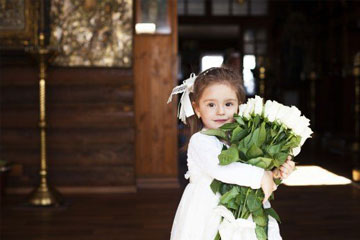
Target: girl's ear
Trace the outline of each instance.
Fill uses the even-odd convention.
[[[198,118],[202,117],[200,115],[200,113],[199,108],[195,102],[193,100],[192,105],[194,110],[196,115],[197,115]]]

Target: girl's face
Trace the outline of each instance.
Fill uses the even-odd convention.
[[[233,115],[238,112],[238,108],[239,104],[237,96],[235,91],[227,84],[216,83],[206,87],[199,100],[198,104],[194,104],[194,108],[196,113],[199,118],[199,115],[201,119],[205,128],[210,129],[214,129],[219,128],[222,124],[233,122]]]

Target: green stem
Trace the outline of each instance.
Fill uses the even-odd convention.
[[[240,218],[243,218],[244,216],[243,212],[244,213],[245,213],[244,209],[246,206],[247,198],[249,194],[249,190],[250,192],[251,190],[249,187],[248,190],[247,190],[245,199],[244,204],[242,208],[241,215],[240,213]],[[239,218],[238,216],[237,218]]]
[[[275,143],[273,142],[275,142],[282,131],[281,132],[282,128],[281,126],[276,136],[272,139],[271,144],[271,145]]]

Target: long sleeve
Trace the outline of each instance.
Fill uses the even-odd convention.
[[[264,169],[239,162],[235,162],[228,165],[224,166],[219,165],[218,155],[220,154],[222,147],[222,143],[214,137],[205,135],[201,133],[195,133],[191,138],[189,143],[188,152],[188,161],[193,161],[200,169],[211,177],[226,183],[233,184],[250,187],[254,189],[260,188],[261,184],[261,180],[264,173]]]

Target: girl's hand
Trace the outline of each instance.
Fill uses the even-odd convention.
[[[280,166],[280,171],[276,173],[279,177],[280,174],[280,178],[283,180],[285,179],[294,171],[295,167],[295,162],[291,160],[291,156],[288,156],[287,160],[286,161],[283,165]],[[275,176],[275,173],[274,174]]]
[[[263,191],[265,196],[263,202],[264,203],[266,202],[271,195],[273,191],[274,191],[278,188],[273,180],[273,175],[272,171],[265,171],[261,181],[261,188]]]

